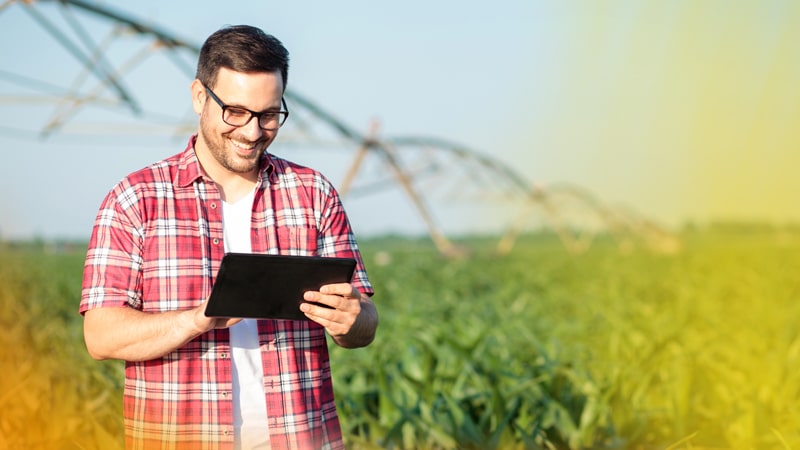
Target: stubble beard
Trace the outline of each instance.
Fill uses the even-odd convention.
[[[227,170],[235,173],[244,174],[254,171],[258,166],[260,158],[263,153],[263,149],[255,153],[253,157],[248,159],[242,158],[235,154],[235,150],[229,149],[233,144],[229,142],[229,138],[238,139],[231,133],[219,134],[208,128],[207,124],[202,123],[200,129],[203,139],[209,151],[213,157],[221,166]],[[254,145],[261,146],[261,140]],[[246,138],[237,140],[247,142]]]

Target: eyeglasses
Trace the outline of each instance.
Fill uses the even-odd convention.
[[[222,109],[222,118],[225,123],[232,126],[241,127],[246,125],[251,121],[253,117],[257,117],[259,126],[262,130],[269,131],[277,130],[284,124],[289,114],[284,98],[281,98],[281,103],[284,110],[280,111],[272,111],[256,112],[245,108],[234,106],[225,105],[210,88],[206,86],[206,90],[209,95]]]

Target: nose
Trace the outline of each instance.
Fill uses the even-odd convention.
[[[257,117],[252,117],[250,121],[245,125],[239,128],[243,135],[252,142],[260,139],[264,132],[259,126]]]

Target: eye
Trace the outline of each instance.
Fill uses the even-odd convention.
[[[246,110],[238,108],[227,108],[226,112],[230,118],[239,118],[248,117],[250,116],[250,112]]]

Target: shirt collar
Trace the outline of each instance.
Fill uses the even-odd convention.
[[[184,152],[179,156],[178,169],[175,180],[175,184],[180,187],[187,187],[200,178],[210,180],[201,167],[196,155],[194,147],[197,137],[196,133],[190,137]],[[268,179],[270,175],[274,172],[274,165],[271,155],[265,151],[260,160],[260,180]]]

